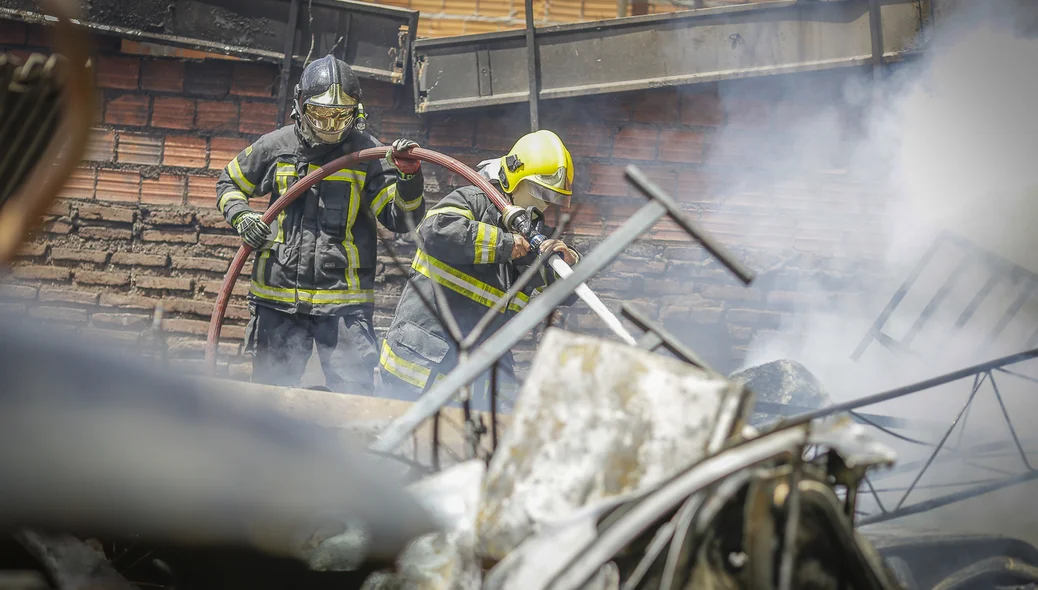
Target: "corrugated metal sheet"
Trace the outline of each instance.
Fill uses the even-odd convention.
[[[370,3],[411,9],[420,11],[418,38],[434,38],[519,29],[524,27],[524,0],[374,0]],[[618,18],[618,0],[534,0],[534,13],[538,26],[546,26]],[[691,2],[685,1],[652,0],[649,5],[649,14],[658,14],[686,10]],[[705,0],[705,5],[746,4],[748,0]],[[628,1],[627,16],[632,11]]]

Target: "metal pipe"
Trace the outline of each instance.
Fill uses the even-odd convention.
[[[291,0],[288,24],[285,30],[286,34],[285,50],[281,68],[281,78],[279,86],[277,102],[277,115],[279,124],[284,120],[289,90],[293,57],[299,10],[299,0]]]
[[[384,158],[387,152],[384,147],[366,149],[343,156],[324,165],[304,177],[294,184],[267,209],[262,216],[263,222],[270,224],[278,214],[313,186],[334,172],[356,163]],[[217,345],[225,313],[233,287],[253,248],[243,243],[234,257],[224,279],[215,303],[208,330],[205,359],[210,375],[215,374]],[[498,207],[503,210],[509,205],[503,196],[484,178],[465,164],[445,154],[422,148],[412,148],[404,157],[442,166],[460,175],[481,190]]]
[[[798,424],[890,400],[920,391],[942,385],[1002,367],[1038,357],[1038,349],[1033,349],[962,369],[915,383],[857,399],[812,411],[792,417],[786,426]]]
[[[527,69],[529,84],[529,100],[531,131],[537,131],[539,127],[538,102],[539,104],[539,73],[533,11],[533,0],[525,0],[525,11],[526,29],[525,33],[526,45]]]
[[[749,285],[755,278],[754,273],[740,262],[723,247],[698,227],[698,225],[685,210],[680,207],[672,197],[653,183],[635,166],[629,165],[625,171],[625,176],[643,195],[664,205],[674,221],[716,258],[744,284]]]

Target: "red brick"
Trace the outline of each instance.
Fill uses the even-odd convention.
[[[55,199],[48,207],[46,211],[46,215],[52,215],[58,217],[68,217],[71,213],[71,202],[60,199]]]
[[[227,95],[230,88],[232,76],[230,63],[222,60],[189,61],[186,65],[184,81],[184,90],[188,93],[222,97]]]
[[[225,318],[239,320],[246,320],[250,318],[250,313],[248,308],[244,306],[228,306],[225,311]],[[209,314],[211,316],[211,310]]]
[[[241,244],[241,239],[238,235],[232,234],[200,234],[199,243],[208,246],[218,246],[237,249]]]
[[[252,134],[258,135],[267,133],[273,131],[278,128],[277,113],[277,108],[275,104],[255,102],[242,102],[240,109],[239,133]]]
[[[211,301],[203,301],[188,299],[166,298],[161,301],[164,310],[175,313],[191,314],[210,317],[214,309],[214,303]]]
[[[760,327],[779,328],[782,323],[783,315],[775,312],[743,309],[732,309],[727,312],[727,317],[729,321],[738,324]]]
[[[131,223],[135,220],[136,211],[135,209],[105,205],[80,204],[77,208],[77,214],[81,219],[90,220],[100,220],[121,223]]]
[[[91,319],[93,325],[97,327],[116,328],[142,329],[150,323],[150,316],[142,314],[127,314],[95,313]]]
[[[659,152],[660,160],[671,162],[692,163],[701,163],[703,158],[704,135],[698,132],[669,129],[659,131]]]
[[[225,325],[222,326],[220,337],[222,339],[232,339],[243,340],[245,337],[245,327],[241,326]]]
[[[185,183],[186,177],[172,174],[160,174],[156,179],[145,178],[142,183],[141,196],[141,202],[145,203],[163,205],[182,205],[184,201]]]
[[[188,179],[188,204],[198,207],[207,208],[215,208],[216,202],[216,186],[217,178],[204,176],[190,175]]]
[[[184,62],[177,59],[147,59],[143,61],[141,75],[141,87],[146,90],[169,92],[182,92],[184,87]]]
[[[17,253],[19,257],[40,257],[46,254],[48,246],[44,243],[24,243],[19,249]]]
[[[740,98],[727,98],[722,102],[728,119],[726,123],[728,127],[743,129],[758,129],[767,128],[770,123],[770,104],[767,100]]]
[[[149,96],[129,94],[108,101],[105,111],[105,121],[110,124],[132,126],[145,126],[148,122],[148,113],[150,100]]]
[[[146,222],[152,225],[190,225],[194,223],[195,219],[194,213],[190,211],[176,210],[151,210],[147,212]]]
[[[232,290],[232,295],[245,297],[249,291],[249,282],[245,280],[238,280]],[[217,295],[220,291],[222,285],[222,281],[210,281],[203,284],[203,292],[210,295]]]
[[[73,227],[72,224],[65,220],[54,220],[44,224],[43,229],[44,232],[53,234],[64,235],[71,233]]]
[[[476,132],[475,145],[481,149],[493,151],[497,153],[506,153],[512,146],[516,139],[529,131],[529,118],[524,114],[517,116],[515,109],[498,107],[484,110],[479,116],[474,115],[477,127]]]
[[[474,143],[475,130],[474,119],[470,114],[464,116],[456,115],[448,116],[431,124],[429,134],[429,146],[444,147],[472,147]]]
[[[37,298],[37,288],[29,286],[5,284],[0,284],[0,298],[9,299],[22,299],[31,300]]]
[[[136,275],[134,280],[137,287],[143,289],[166,290],[189,291],[193,290],[193,280],[188,278],[164,277],[141,275]]]
[[[610,196],[625,197],[628,193],[628,185],[624,177],[624,167],[617,165],[612,166],[592,163],[590,167],[589,174],[591,180],[590,193],[601,196]]]
[[[143,241],[156,242],[183,243],[197,243],[197,233],[193,231],[148,230],[145,230],[142,235]]]
[[[86,239],[119,240],[130,240],[133,234],[131,230],[107,227],[81,227],[78,231],[79,235]]]
[[[237,62],[233,64],[232,73],[231,93],[239,95],[271,98],[275,84],[276,66],[271,65],[245,62]],[[365,102],[370,102],[370,97],[365,93]]]
[[[210,228],[227,229],[228,226],[222,214],[213,207],[197,211],[197,218],[200,225],[204,228]],[[212,198],[215,200],[215,190]]]
[[[130,295],[114,293],[102,293],[100,302],[103,307],[116,307],[130,309],[153,309],[159,300],[138,295]]]
[[[205,335],[208,331],[208,322],[200,320],[176,319],[168,319],[163,322],[164,329],[174,332],[181,333]],[[226,334],[226,325],[221,335],[223,337],[228,337]]]
[[[96,180],[96,169],[92,168],[75,167],[65,184],[58,193],[58,197],[73,199],[93,199]]]
[[[200,168],[206,166],[206,139],[190,136],[172,135],[166,137],[163,158],[163,165],[191,168]]]
[[[85,327],[81,329],[81,334],[84,336],[117,344],[136,343],[140,340],[140,332],[103,329]]]
[[[199,100],[197,107],[197,128],[204,131],[237,131],[239,119],[238,105],[234,102],[212,101]]]
[[[421,138],[426,132],[424,120],[412,112],[401,112],[390,110],[382,113],[381,128],[381,133],[386,136],[396,138],[402,137],[415,138]]]
[[[87,312],[80,309],[53,307],[36,307],[29,309],[29,316],[37,319],[75,323],[86,322],[88,318]]]
[[[68,248],[54,247],[51,252],[51,257],[53,260],[86,262],[97,264],[102,264],[107,261],[109,252],[105,251],[76,248]]]
[[[136,164],[150,166],[157,166],[162,162],[163,138],[159,136],[151,136],[124,132],[120,133],[117,150],[117,156],[120,163]]]
[[[633,107],[633,120],[644,123],[665,124],[677,123],[680,116],[680,107],[679,96],[674,89],[664,89],[655,91],[638,93],[634,98]]]
[[[367,105],[386,107],[393,107],[396,86],[392,84],[384,82],[365,80],[362,87],[364,102]]]
[[[686,93],[681,96],[681,120],[682,125],[718,127],[723,123],[724,115],[720,100],[716,93]]]
[[[130,276],[128,272],[111,271],[77,271],[75,274],[75,283],[85,284],[111,286],[125,286],[129,284],[130,280]]]
[[[189,130],[194,128],[196,105],[194,100],[177,97],[156,97],[152,110],[151,124],[155,127]]]
[[[52,289],[44,288],[39,291],[39,301],[56,302],[84,305],[93,305],[97,303],[100,293],[87,291],[68,289]]]
[[[103,169],[98,171],[98,176],[96,190],[96,195],[99,200],[130,202],[137,202],[140,194],[140,173],[135,171],[107,170]]]
[[[113,160],[115,155],[115,131],[99,129],[93,129],[84,159],[94,161],[109,162]]]
[[[134,90],[138,88],[140,72],[140,59],[136,57],[101,55],[94,62],[96,69],[96,78],[98,86],[102,87]]]
[[[167,254],[150,254],[130,252],[118,252],[113,254],[111,262],[116,265],[135,266],[162,267],[167,265],[169,258]]]
[[[250,144],[247,140],[231,138],[223,138],[213,137],[210,142],[210,158],[209,168],[216,170],[226,167],[228,163]]]
[[[71,271],[67,268],[48,266],[16,266],[11,269],[12,274],[15,278],[22,279],[32,279],[54,281],[67,281],[71,276]]]
[[[27,34],[27,28],[25,23],[9,20],[2,20],[0,23],[0,44],[11,46],[21,46],[26,44]]]
[[[199,270],[211,272],[222,273],[228,269],[229,262],[224,260],[200,257],[186,257],[174,256],[172,259],[172,267],[176,269],[195,270]]]
[[[659,135],[656,128],[630,125],[624,127],[614,136],[613,151],[613,157],[619,158],[645,160],[652,160],[656,158],[656,151]]]

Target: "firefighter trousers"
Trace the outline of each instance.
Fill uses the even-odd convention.
[[[372,310],[350,310],[327,316],[285,313],[256,304],[253,308],[247,336],[248,348],[254,353],[252,382],[281,386],[299,386],[315,344],[328,389],[337,392],[371,396],[374,389],[374,370],[378,359],[372,323]]]

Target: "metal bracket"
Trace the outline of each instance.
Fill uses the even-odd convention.
[[[530,31],[517,30],[451,38],[417,40],[414,51],[421,75],[416,82],[416,113],[528,102],[579,96],[602,94],[769,75],[868,65],[873,59],[875,44],[870,29],[869,0],[817,2],[782,0],[537,28],[534,40]],[[876,6],[887,34],[877,47],[887,59],[916,53],[921,20],[920,0],[884,0]],[[538,67],[532,71],[530,48],[534,48]],[[492,77],[492,90],[480,81]]]
[[[85,4],[83,18],[77,23],[100,34],[259,60],[283,65],[286,53],[291,54],[293,63],[301,64],[314,41],[314,55],[320,56],[329,53],[341,37],[346,39],[341,55],[354,69],[359,77],[405,85],[410,64],[410,55],[417,28],[418,12],[410,10],[345,0],[307,0],[307,6],[312,12],[313,30],[307,17],[300,24],[298,0],[251,0],[247,2],[232,0],[142,0],[133,3],[125,0],[95,0]],[[37,23],[50,22],[53,18],[42,13],[33,0],[0,0],[0,18]]]

